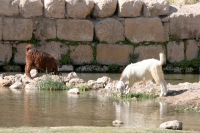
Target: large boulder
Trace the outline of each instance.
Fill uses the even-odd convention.
[[[9,87],[12,83],[12,81],[7,79],[4,79],[0,80],[0,86],[3,87]]]
[[[18,9],[19,5],[19,0],[0,0],[0,4],[1,2],[0,7],[0,16],[12,16],[10,17],[15,16],[19,15],[19,7]]]
[[[164,15],[168,15],[169,13],[169,8],[170,10],[169,3],[168,4],[167,0],[144,0],[143,15],[146,17],[150,17]]]
[[[94,27],[92,22],[88,20],[72,20],[66,19],[68,20],[57,20],[57,36],[58,38],[72,41],[91,41],[93,40],[93,36],[94,32],[93,31]]]
[[[65,0],[44,0],[44,13],[45,17],[52,18],[65,18]]]
[[[28,45],[28,43],[21,43],[17,45],[16,46],[16,52],[14,58],[14,62],[17,64],[21,64],[22,65],[26,64],[26,60],[25,49],[26,45]]]
[[[130,18],[125,19],[125,37],[131,41],[132,42],[139,43],[137,42],[149,41],[160,42],[164,42],[165,39],[163,38],[165,37],[164,32],[164,28],[161,21],[159,17],[149,18],[140,17],[138,18]]]
[[[198,45],[200,44],[195,40],[187,40],[186,43],[186,60],[190,60],[194,59],[198,57],[199,47]]]
[[[124,36],[124,28],[122,24],[123,23],[121,23],[115,19],[113,18],[109,18],[105,19],[99,22],[95,25],[95,32],[96,38],[100,41],[104,41],[108,43],[116,43],[118,41],[123,41],[125,39]]]
[[[178,130],[182,130],[182,122],[180,122],[177,120],[172,120],[174,121],[169,121],[165,122],[160,125],[160,128],[165,129],[169,129]]]
[[[178,42],[172,41],[174,42],[169,42],[167,45],[167,60],[172,63],[175,62],[179,62],[183,60],[184,60],[184,42]]]
[[[143,60],[152,58],[160,60],[159,55],[159,53],[165,53],[164,50],[165,52],[164,46],[160,45],[150,45],[148,46],[139,46],[135,48],[134,53],[134,54],[138,54],[138,58],[137,61],[141,61]]]
[[[117,2],[119,1],[116,0],[94,0],[95,4],[93,13],[92,15],[97,18],[102,18],[109,17],[113,15],[115,11],[117,6]]]
[[[18,40],[20,41],[31,40],[32,36],[33,28],[33,24],[32,19],[13,18],[4,18],[3,21],[3,40]]]
[[[0,17],[0,40],[2,40],[3,27],[2,17]]]
[[[176,6],[171,6],[170,11],[171,12],[170,19],[170,35],[177,39],[185,39],[200,38],[200,24],[199,26],[200,20],[200,3],[196,3],[198,4],[190,5],[185,5],[180,7]]]
[[[89,45],[79,45],[77,46],[70,46],[70,58],[73,64],[77,65],[81,65],[87,63],[91,63],[94,59],[93,54],[93,50],[91,46]]]
[[[34,26],[34,32],[33,32],[35,39],[40,40],[52,39],[56,38],[56,21],[51,19],[43,18],[37,18],[33,20],[34,24],[33,22]]]
[[[16,82],[9,87],[11,89],[22,89],[24,86],[22,82],[18,81]]]
[[[25,18],[29,18],[33,17],[42,16],[43,14],[43,5],[41,0],[20,0],[20,12],[21,16]]]
[[[9,44],[1,44],[0,42],[0,66],[3,65],[7,64],[7,62],[8,64],[12,56],[12,46]]]
[[[83,19],[87,17],[87,16],[91,14],[92,10],[94,7],[94,1],[88,0],[66,0],[66,9],[68,17],[72,18]]]
[[[129,45],[110,44],[99,44],[97,47],[97,54],[96,59],[98,63],[106,65],[115,64],[121,65],[125,65],[129,64],[130,60],[130,55],[133,54],[133,46]]]
[[[118,0],[118,7],[119,5],[118,12],[118,16],[121,17],[137,17],[141,15],[142,5],[143,7],[143,1],[141,0]]]

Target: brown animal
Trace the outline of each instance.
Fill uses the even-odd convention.
[[[46,71],[48,72],[53,71],[53,74],[58,75],[61,73],[58,70],[58,63],[56,59],[51,55],[44,52],[38,50],[34,48],[34,46],[29,44],[29,45],[26,46],[26,61],[25,72],[28,77],[32,79],[31,75],[30,74],[31,69],[34,68],[41,70]]]

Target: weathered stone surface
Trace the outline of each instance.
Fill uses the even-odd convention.
[[[165,129],[169,129],[178,130],[182,130],[182,122],[176,121],[178,120],[175,120],[171,121],[165,122],[160,125],[160,128]]]
[[[21,72],[21,67],[17,65],[5,65],[2,67],[3,71],[10,72]]]
[[[80,94],[80,92],[78,88],[74,88],[70,89],[67,93],[70,94]]]
[[[8,63],[9,63],[10,60],[12,56],[12,48],[10,44],[1,44],[0,42],[0,65],[4,65]]]
[[[40,40],[52,39],[56,38],[56,21],[54,20],[44,18],[40,19],[41,18],[37,19],[34,19],[34,33],[33,31],[35,39]]]
[[[165,0],[144,0],[143,15],[146,17],[150,17],[162,15],[168,15],[169,13],[169,5],[167,1]]]
[[[0,17],[1,15],[4,16],[17,16],[19,13],[19,8],[18,10],[19,2],[18,0],[0,0],[0,4],[1,2],[0,7]]]
[[[32,78],[34,78],[38,76],[38,71],[35,69],[31,69],[30,74]]]
[[[152,58],[160,60],[159,53],[164,53],[166,55],[164,51],[165,51],[163,46],[161,45],[150,45],[148,46],[139,46],[135,48],[134,53],[134,54],[138,54],[139,55],[137,61],[141,61],[143,60]]]
[[[80,45],[76,46],[70,46],[70,52],[71,50],[70,55],[70,57],[73,64],[77,65],[81,65],[87,63],[91,63],[94,59],[93,54],[93,50],[91,46],[87,45]]]
[[[98,63],[107,65],[114,64],[123,65],[127,65],[130,61],[130,54],[133,54],[133,46],[129,45],[125,45],[111,44],[99,44],[97,47],[97,54],[96,59]]]
[[[7,79],[3,79],[1,80],[0,81],[0,86],[3,87],[7,87],[11,85],[13,83],[9,80]]]
[[[169,23],[165,23],[163,24],[164,28],[164,35],[165,41],[169,41],[169,37],[170,27]]]
[[[44,11],[45,17],[52,18],[65,18],[65,0],[44,0]]]
[[[33,27],[33,23],[31,19],[14,18],[3,18],[3,40],[30,40],[32,37]]]
[[[107,72],[109,70],[108,67],[109,66],[105,66],[93,65],[83,65],[85,66],[81,66],[75,69],[75,71],[82,72]]]
[[[141,42],[146,41],[163,42],[164,40],[164,28],[160,19],[156,17],[152,18],[148,18],[140,17],[141,18],[137,18],[125,19],[125,37],[131,41],[132,42]]]
[[[119,7],[118,12],[118,16],[121,17],[137,17],[141,15],[142,5],[143,5],[143,1],[139,0],[118,0],[118,5]]]
[[[95,4],[93,14],[94,17],[101,18],[109,17],[113,15],[115,11],[117,6],[117,2],[119,1],[115,0],[94,0]]]
[[[23,16],[25,18],[29,18],[43,15],[43,5],[41,0],[21,0],[20,3],[20,12],[21,16]]]
[[[59,67],[59,71],[64,72],[74,71],[74,69],[73,65],[63,65],[60,69]]]
[[[18,81],[16,82],[9,87],[11,89],[22,89],[24,86],[22,82]]]
[[[118,41],[123,41],[124,39],[124,28],[122,24],[123,23],[121,23],[115,19],[111,18],[106,18],[108,19],[105,19],[99,22],[95,25],[95,34],[97,39],[101,41],[104,41],[108,43],[116,43]]]
[[[3,27],[3,24],[1,16],[0,18],[0,40],[2,40]]]
[[[68,17],[73,18],[83,19],[87,17],[87,16],[91,14],[92,10],[94,7],[94,1],[88,0],[66,0],[66,9]]]
[[[93,23],[91,21],[87,20],[58,20],[57,23],[57,37],[62,39],[74,41],[91,41],[93,40],[94,28]]]
[[[200,3],[197,4],[193,5],[187,5],[180,7],[172,6],[170,10],[173,10],[169,12],[173,12],[170,16],[170,36],[171,34],[174,38],[181,39],[199,38],[200,36],[200,24],[199,26],[200,20],[200,7],[199,9]]]
[[[23,65],[26,64],[26,60],[25,49],[26,45],[28,45],[28,43],[21,43],[16,46],[16,50],[17,50],[14,56],[14,62],[17,64]]]
[[[194,40],[187,40],[186,43],[186,60],[191,60],[198,57],[199,47],[198,46],[198,42]]]
[[[184,60],[184,42],[178,42],[172,41],[174,42],[169,42],[167,45],[167,60],[172,63],[175,62],[179,62],[183,60]]]

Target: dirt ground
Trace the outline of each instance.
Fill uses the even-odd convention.
[[[181,83],[177,85],[173,85],[169,84],[167,85],[168,91],[168,92],[167,96],[162,97],[158,97],[160,98],[158,99],[166,102],[169,103],[174,106],[186,106],[194,108],[195,107],[200,107],[200,82],[196,83],[192,83],[184,82],[186,83]],[[145,93],[159,95],[160,91],[160,86],[152,83],[153,82],[149,82],[145,84],[144,84],[140,82],[136,84],[132,87],[131,92],[136,92],[136,93],[140,92],[141,93]]]

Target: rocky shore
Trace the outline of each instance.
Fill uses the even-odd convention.
[[[182,106],[194,108],[199,108],[200,106],[200,82],[193,83],[185,82],[186,83],[182,83],[175,85],[167,84],[168,90],[168,95],[165,97],[159,97],[156,99],[172,104],[170,105],[180,107]],[[89,90],[97,90],[99,94],[116,93],[118,93],[118,89],[117,91],[115,87],[117,82],[117,80],[113,80],[110,78],[106,76],[101,77],[96,80],[92,80],[84,81],[83,79],[79,78],[77,74],[75,72],[71,72],[66,76],[49,75],[50,76],[56,81],[61,82],[65,85],[70,89],[68,93],[76,94],[80,93],[78,89],[76,88],[81,88],[79,87],[83,86]],[[42,80],[44,80],[47,76],[48,75],[39,76],[37,70],[33,69],[31,71],[31,76],[35,78],[32,80],[28,78],[25,74],[20,74],[5,76],[5,74],[0,74],[0,87],[2,88],[9,89],[18,89],[33,90],[37,90],[38,88],[37,83]],[[131,89],[131,93],[137,93],[152,94],[158,96],[159,96],[160,90],[160,86],[151,81],[145,83],[141,82],[135,83],[133,87]]]

